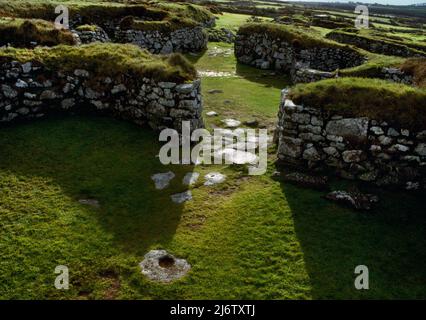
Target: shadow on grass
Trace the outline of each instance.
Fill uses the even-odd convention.
[[[300,242],[304,256],[305,265],[310,278],[313,298],[330,299],[352,299],[379,298],[424,299],[426,295],[424,288],[426,281],[426,217],[424,213],[424,204],[418,199],[423,199],[425,195],[378,190],[369,190],[379,195],[381,201],[372,212],[358,212],[327,201],[321,198],[326,193],[299,188],[286,183],[281,183],[281,187],[292,211],[296,234]],[[356,290],[354,286],[355,275],[354,270],[357,265],[365,265],[369,268],[370,290]]]
[[[246,65],[237,62],[236,67],[236,74],[241,77],[252,82],[254,82],[262,84],[266,87],[270,87],[280,89],[282,89],[292,84],[291,83],[289,76],[284,74],[279,74],[272,70],[262,70]]]
[[[192,166],[163,166],[157,157],[160,147],[157,133],[125,122],[104,117],[84,116],[67,116],[63,117],[51,117],[31,123],[25,123],[1,127],[0,144],[0,171],[9,172],[16,176],[50,178],[52,184],[59,186],[62,197],[69,197],[71,202],[82,211],[95,218],[120,250],[140,255],[144,255],[149,247],[166,245],[174,236],[184,205],[173,204],[169,195],[186,190],[182,183],[182,178],[186,172],[192,171]],[[172,170],[176,175],[169,187],[163,190],[155,190],[151,174]],[[78,199],[98,199],[101,208],[94,208],[79,204]],[[77,221],[69,228],[75,228],[73,232],[78,233],[78,227],[86,221]]]

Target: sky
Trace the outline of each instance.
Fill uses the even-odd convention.
[[[386,4],[395,5],[409,5],[421,3],[426,3],[426,0],[353,0],[353,2],[374,3]],[[313,2],[348,2],[350,1],[340,0],[304,0],[302,1]],[[298,1],[296,0],[282,0],[285,1]]]

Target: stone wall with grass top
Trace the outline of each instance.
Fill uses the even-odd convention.
[[[327,34],[327,38],[341,43],[350,44],[366,50],[372,52],[382,54],[395,56],[410,57],[422,57],[426,56],[426,52],[419,49],[409,47],[403,44],[396,43],[379,39],[375,39],[367,37],[352,33],[336,30]]]
[[[400,122],[396,117],[391,118],[381,117],[379,112],[374,116],[364,116],[361,111],[350,113],[338,108],[324,107],[323,101],[319,101],[317,105],[293,101],[292,92],[286,89],[282,91],[281,103],[279,109],[276,139],[278,143],[278,157],[284,164],[294,166],[305,170],[335,175],[345,178],[364,181],[381,186],[396,186],[408,189],[426,188],[426,124],[423,120],[425,112],[418,115],[423,119],[411,125],[408,120],[411,116],[400,114]],[[420,98],[426,103],[426,93],[422,92]],[[296,99],[301,99],[296,95]],[[426,107],[424,102],[423,109]]]
[[[322,71],[331,72],[340,69],[352,67],[362,64],[365,60],[363,56],[355,50],[349,47],[329,42],[314,38],[310,35],[295,31],[291,27],[266,23],[260,23],[258,24],[251,24],[241,27],[238,33],[235,43],[235,54],[239,62],[263,69],[272,69],[287,72],[294,72],[295,65],[299,69],[312,69]]]
[[[129,28],[127,29],[118,29],[115,35],[115,41],[123,43],[131,43],[147,49],[151,52],[157,54],[168,54],[172,52],[180,52],[184,53],[189,52],[198,52],[204,50],[207,46],[207,35],[201,26],[193,26],[189,27],[185,27],[174,30],[169,29],[167,30],[141,30]]]
[[[12,53],[0,49],[0,122],[5,123],[13,121],[39,118],[51,113],[65,112],[72,113],[81,112],[109,114],[142,125],[146,124],[157,131],[166,127],[180,129],[182,120],[190,121],[193,129],[203,127],[200,80],[195,78],[190,65],[185,65],[183,58],[156,58],[132,45],[111,45],[98,44],[79,47],[69,47],[62,57],[54,57],[62,50],[55,48],[45,48],[35,53],[33,57],[23,59],[21,52],[16,50]],[[79,67],[75,64],[66,65],[61,62],[70,60],[72,56],[79,56]],[[110,60],[109,67],[100,59],[107,55]],[[54,59],[61,60],[54,64]],[[130,57],[125,56],[126,51]]]

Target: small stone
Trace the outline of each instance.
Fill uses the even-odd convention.
[[[393,136],[394,137],[399,136],[399,133],[393,128],[389,128],[387,132],[388,137],[389,136]]]
[[[384,134],[384,132],[381,127],[375,126],[374,126],[370,128],[370,132],[371,131],[376,135],[380,135]]]
[[[321,156],[320,155],[316,149],[315,147],[311,147],[309,148],[308,148],[304,151],[302,156],[303,158],[303,159],[311,161],[317,161],[321,160]]]
[[[233,119],[226,119],[222,120],[222,121],[228,129],[229,128],[235,128],[241,125],[241,122],[237,120]]]
[[[409,181],[406,184],[405,189],[408,190],[418,190],[420,186],[419,182],[415,182]]]
[[[259,123],[256,119],[252,119],[250,120],[244,121],[244,125],[248,126],[249,127],[256,127],[260,124]]]
[[[20,79],[19,78],[15,84],[16,87],[19,88],[27,88],[28,86],[28,84],[24,81]]]
[[[406,146],[401,144],[396,144],[389,148],[390,151],[392,151],[407,152],[409,149],[410,148]]]
[[[123,84],[118,84],[120,85],[116,85],[111,89],[111,93],[113,94],[122,93],[120,92],[125,92],[127,89],[125,85]]]
[[[23,72],[24,73],[28,73],[30,72],[32,68],[32,63],[30,62],[26,62],[28,63],[25,63],[21,65]]]
[[[76,76],[85,77],[85,78],[89,77],[89,72],[83,69],[77,69],[74,71],[74,75]]]
[[[363,156],[363,151],[361,150],[350,150],[342,152],[342,156],[343,160],[348,163],[359,162],[361,161],[361,157]]]
[[[3,84],[1,87],[3,93],[6,98],[13,98],[17,97],[18,93],[18,92],[12,89],[12,87]]]
[[[46,90],[41,93],[40,98],[42,100],[49,100],[57,98],[57,96],[55,92],[51,90]]]
[[[415,149],[415,151],[418,155],[422,156],[426,156],[426,143],[419,143]]]
[[[319,190],[324,190],[328,189],[327,183],[329,179],[325,176],[314,176],[299,172],[293,172],[286,174],[282,175],[283,180],[304,187],[311,188]]]
[[[71,98],[67,99],[64,99],[61,103],[61,107],[64,109],[68,109],[73,106],[74,106],[75,102],[75,99]]]
[[[204,185],[206,186],[210,186],[212,185],[221,183],[225,181],[226,180],[226,176],[220,173],[216,172],[213,172],[209,173],[204,176],[205,180]]]
[[[176,86],[176,90],[179,94],[180,93],[186,94],[192,92],[194,89],[194,84],[190,83],[186,84],[181,84]]]
[[[162,173],[158,173],[151,176],[151,178],[154,182],[155,184],[155,188],[159,190],[163,189],[169,186],[170,181],[175,177],[175,174],[173,172],[169,171],[170,172]]]
[[[159,87],[160,87],[164,89],[170,89],[175,87],[176,85],[176,83],[170,82],[160,82],[158,83]]]
[[[189,172],[184,176],[183,180],[183,184],[189,186],[195,184],[198,179],[200,174],[197,172]]]
[[[223,92],[223,91],[218,89],[212,89],[207,92],[210,94],[224,93]]]
[[[378,197],[370,194],[364,194],[357,191],[350,191],[352,192],[344,191],[333,191],[325,196],[326,199],[334,201],[343,203],[352,207],[358,210],[370,210],[373,204],[378,202]]]
[[[212,117],[213,116],[217,116],[218,115],[217,112],[213,111],[210,111],[206,113],[206,115]]]
[[[240,150],[236,150],[232,148],[226,148],[218,152],[215,153],[215,157],[217,157],[220,159],[225,159],[227,163],[238,164],[256,164],[258,159],[256,155],[250,152],[248,152]]]
[[[164,250],[152,250],[144,256],[144,260],[139,264],[142,274],[152,281],[156,281],[161,282],[168,283],[181,278],[187,274],[191,268],[191,266],[187,261],[183,259],[179,259],[170,254]]]
[[[379,138],[378,138],[381,145],[388,145],[392,143],[392,138],[382,135],[383,136],[379,136]]]
[[[406,137],[408,137],[410,135],[410,131],[407,129],[401,129],[401,134]]]
[[[188,201],[192,199],[192,194],[190,190],[184,192],[172,195],[171,196],[171,200],[175,203],[180,204],[184,202]]]

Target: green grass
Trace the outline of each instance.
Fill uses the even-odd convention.
[[[272,128],[275,123],[275,119],[280,98],[280,90],[290,84],[289,79],[283,76],[263,72],[255,68],[237,63],[236,59],[233,53],[224,56],[219,53],[217,56],[212,56],[211,52],[227,52],[227,50],[234,50],[232,44],[216,43],[208,43],[208,49],[205,53],[197,55],[187,55],[188,59],[193,63],[197,70],[201,71],[224,72],[229,76],[221,77],[204,77],[202,80],[202,90],[205,112],[213,110],[217,112],[221,115],[220,119],[230,117],[235,117],[241,120],[247,120],[255,118],[262,124]],[[207,125],[220,125],[219,117],[215,118],[210,118],[206,117]],[[209,94],[208,91],[214,89],[220,90],[224,93]]]
[[[426,121],[426,90],[415,88],[409,86],[376,79],[360,78],[349,78],[329,79],[306,84],[299,84],[292,88],[290,96],[296,103],[301,103],[316,108],[320,108],[324,110],[329,110],[341,115],[348,116],[359,116],[368,117],[371,119],[386,121],[401,127],[417,130],[422,130]]]
[[[367,51],[364,51],[360,49],[360,50],[367,58],[366,62],[358,66],[339,70],[339,75],[346,77],[357,77],[380,78],[382,75],[382,69],[385,67],[397,67],[403,63],[407,59],[402,57],[390,56],[372,53]]]
[[[40,45],[45,45],[49,46],[61,44],[74,45],[76,42],[72,34],[69,30],[57,29],[55,28],[53,23],[44,20],[30,19],[29,20],[16,18],[0,18],[0,42],[4,44],[10,43],[14,46],[28,46],[30,42],[36,42]]]
[[[163,167],[155,156],[159,148],[155,134],[127,123],[106,118],[68,117],[49,119],[0,129],[0,278],[0,295],[2,299],[18,298],[137,299],[254,299],[369,298],[425,298],[424,283],[426,276],[424,265],[425,255],[425,222],[422,205],[414,195],[378,192],[383,200],[373,214],[363,214],[340,207],[321,198],[322,193],[274,181],[269,176],[273,170],[272,163],[266,176],[246,177],[237,169],[181,166]],[[138,266],[147,250],[163,248],[189,261],[193,267],[187,277],[168,285],[152,283],[141,275]],[[193,188],[194,200],[183,205],[173,205],[168,195],[183,190],[180,181],[185,172],[194,170],[205,173],[211,170],[220,170],[229,176],[225,185],[211,188],[197,185]],[[354,288],[354,267],[360,264],[368,265],[370,272],[370,291],[359,291]],[[70,288],[67,292],[54,289],[54,267],[59,264],[68,265],[70,272]],[[178,174],[168,189],[161,191],[154,190],[150,175],[171,169]],[[98,209],[79,204],[76,200],[88,197],[98,199],[102,206]]]
[[[200,6],[190,4],[176,3],[172,4],[160,3],[155,2],[151,3],[142,2],[130,4],[120,3],[116,1],[80,1],[76,0],[66,1],[47,0],[31,1],[12,0],[5,3],[0,3],[0,16],[10,16],[28,18],[36,18],[49,20],[53,20],[57,16],[54,11],[55,7],[60,4],[64,4],[69,8],[71,16],[77,14],[81,16],[83,20],[92,23],[96,23],[100,20],[103,21],[113,19],[118,19],[130,16],[142,18],[148,18],[157,21],[166,21],[170,24],[176,25],[180,22],[185,25],[189,23],[195,24],[213,19],[214,15],[206,9]],[[164,28],[164,24],[160,24],[160,27]]]
[[[97,43],[75,47],[62,45],[50,48],[42,47],[38,47],[33,50],[23,49],[8,48],[0,50],[0,59],[9,59],[17,60],[21,62],[32,61],[38,61],[55,70],[70,71],[77,69],[85,69],[91,72],[96,76],[110,76],[115,77],[119,76],[123,73],[129,72],[142,77],[146,77],[161,80],[167,80],[181,82],[195,78],[195,70],[181,54],[174,54],[167,56],[156,56],[134,45],[126,44],[117,44],[109,43],[105,44]]]
[[[247,21],[248,18],[250,18],[250,15],[240,14],[228,13],[224,12],[223,14],[217,16],[218,18],[216,21],[216,26],[219,28],[224,28],[232,30],[236,32],[240,26],[244,25]],[[269,18],[260,18],[262,19],[266,21],[272,20]]]
[[[67,116],[50,118],[0,127],[0,299],[321,299],[425,299],[426,262],[426,218],[424,214],[423,193],[394,192],[360,186],[361,190],[379,194],[380,202],[371,213],[356,212],[325,200],[323,192],[304,189],[272,179],[276,150],[270,147],[268,172],[262,176],[247,176],[243,168],[232,166],[162,166],[156,156],[160,147],[156,133],[125,122],[102,117]],[[237,63],[233,54],[221,54],[233,45],[210,42],[207,52],[187,56],[199,71],[225,72],[225,77],[202,77],[204,112],[212,110],[219,112],[219,117],[204,117],[208,128],[220,125],[220,119],[231,117],[241,120],[255,118],[270,129],[275,126],[281,90],[290,83],[287,78]],[[82,47],[81,51],[69,51],[63,46],[48,52],[9,49],[1,53],[24,61],[38,57],[50,58],[53,65],[65,63],[69,68],[82,67],[103,70],[108,63],[108,72],[137,68],[145,71],[145,62],[155,69],[157,64],[166,70],[183,62],[174,56],[175,61],[164,61],[132,46],[109,45],[105,47]],[[167,286],[149,281],[141,275],[138,264],[150,249],[167,249],[177,257],[186,258],[192,266],[188,276]],[[192,189],[194,199],[182,205],[172,204],[169,195],[185,190],[181,183],[184,174],[191,171],[201,172],[201,179]],[[373,87],[373,101],[384,94],[397,100],[411,94],[410,88],[373,82],[384,89]],[[68,265],[70,272],[70,291],[59,291],[54,288],[54,268],[60,264]],[[361,264],[367,265],[370,272],[370,290],[359,291],[354,288],[354,268]],[[173,170],[177,175],[168,189],[155,191],[150,175]],[[202,186],[202,175],[212,171],[220,171],[229,176],[224,184],[213,187]],[[97,209],[77,203],[82,198],[96,198],[102,205]],[[218,26],[232,25],[237,16],[225,14],[218,21]],[[366,82],[358,78],[342,80],[342,88],[349,88],[358,82],[361,88]],[[310,91],[331,89],[335,85],[312,84]],[[352,182],[331,181],[332,188],[348,187]],[[221,89],[223,93],[209,94],[210,89]],[[179,76],[189,73],[176,67]],[[185,61],[180,67],[192,70]],[[85,65],[89,56],[95,64]]]

